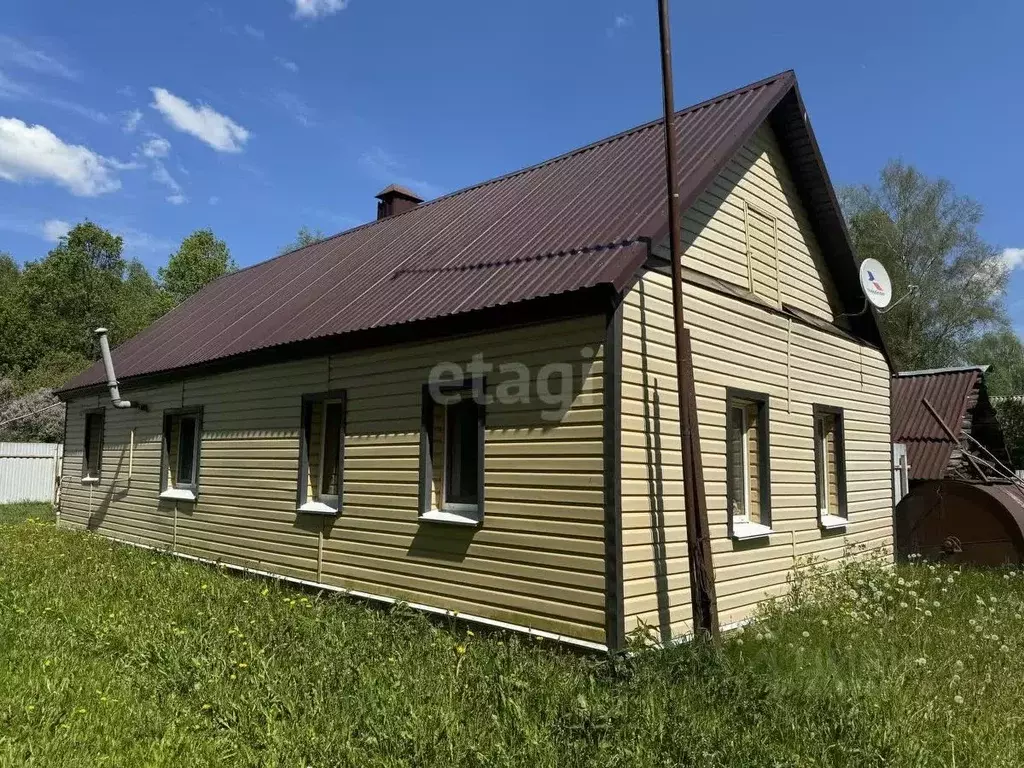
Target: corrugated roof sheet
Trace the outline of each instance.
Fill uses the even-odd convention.
[[[957,437],[961,434],[964,418],[970,405],[972,396],[983,374],[979,367],[913,375],[899,375],[892,380],[891,425],[893,442],[906,444],[911,480],[940,479],[945,477],[950,458],[958,442],[952,441],[923,403],[926,399]]]
[[[113,351],[115,367],[121,380],[201,364],[289,344],[491,308],[606,285],[621,291],[646,257],[647,239],[658,236],[666,223],[662,121],[655,121],[541,164],[425,203],[410,211],[360,227],[221,278]],[[680,151],[680,197],[684,209],[692,203],[722,167],[788,94],[789,111],[799,106],[793,72],[786,72],[681,111],[676,122]],[[99,362],[64,386],[64,391],[99,384],[104,378]]]

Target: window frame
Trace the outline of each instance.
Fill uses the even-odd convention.
[[[89,485],[99,484],[102,476],[102,455],[105,432],[105,406],[86,410],[83,413],[84,428],[82,462],[81,483]],[[99,432],[98,447],[99,453],[95,475],[90,474],[89,460],[90,434],[89,425],[90,417],[100,416],[101,421]]]
[[[344,463],[347,428],[348,405],[347,390],[335,389],[317,393],[303,394],[301,398],[299,443],[300,449],[297,485],[296,507],[298,512],[304,514],[318,514],[332,516],[342,512],[344,497]],[[339,441],[336,471],[338,476],[338,496],[328,495],[329,500],[334,503],[325,502],[321,496],[326,439],[327,404],[339,403],[342,407]],[[318,404],[322,405],[319,463],[314,494],[314,498],[310,499],[308,491],[309,465],[309,436],[312,430],[312,422],[314,407]]]
[[[160,486],[159,498],[180,501],[194,501],[198,498],[200,475],[203,420],[203,410],[202,405],[182,408],[164,409],[162,416]],[[192,467],[192,481],[188,483],[170,482],[168,476],[170,469],[170,449],[169,440],[172,429],[173,419],[179,419],[179,428],[176,460],[180,462],[181,450],[181,440],[180,421],[182,417],[194,418],[195,422],[194,449]],[[174,472],[177,476],[177,467]]]
[[[484,480],[486,420],[486,404],[478,401],[473,394],[486,392],[486,376],[467,376],[460,380],[433,386],[442,395],[468,394],[475,405],[476,419],[477,467],[476,503],[448,502],[445,498],[449,482],[448,467],[450,449],[448,432],[449,420],[447,411],[448,405],[434,401],[430,383],[422,386],[419,474],[419,519],[423,521],[478,526],[483,523],[485,512]],[[434,429],[435,411],[439,407],[445,409],[442,450],[440,454],[442,463],[441,484],[441,502],[436,509],[432,504],[432,491],[435,445]]]
[[[770,411],[771,398],[768,394],[735,388],[726,388],[726,507],[729,537],[736,540],[742,540],[766,537],[774,532],[771,527]],[[745,410],[742,435],[745,499],[746,514],[740,520],[733,513],[733,477],[735,470],[729,458],[730,446],[734,430],[731,415],[733,409],[743,403],[753,403],[757,405],[757,428],[759,453],[759,463],[758,467],[760,522],[750,522],[749,465],[750,461],[747,416]]]
[[[815,506],[820,527],[826,530],[845,528],[849,521],[845,440],[845,413],[842,407],[819,404],[813,404],[812,409],[812,437],[814,450]],[[824,453],[824,447],[819,439],[818,428],[819,419],[824,416],[832,416],[835,420],[835,432],[838,509],[834,511],[827,508],[827,494],[828,471]],[[822,507],[822,490],[825,499],[826,507]]]

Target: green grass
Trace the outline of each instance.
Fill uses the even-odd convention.
[[[0,510],[0,643],[0,765],[103,766],[474,766],[1012,766],[1024,756],[1024,578],[1016,571],[964,572],[918,565],[889,570],[865,563],[828,577],[809,568],[796,583],[795,596],[717,648],[699,644],[613,660],[575,653],[552,643],[439,625],[407,610],[380,611],[345,599],[307,595],[269,581],[247,578],[33,521],[13,522],[44,509]]]

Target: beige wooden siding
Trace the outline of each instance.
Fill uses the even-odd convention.
[[[732,159],[724,170],[683,217],[686,265],[757,293],[773,303],[777,301],[793,305],[826,319],[833,320],[835,288],[824,267],[822,254],[773,130],[766,123]],[[777,269],[773,263],[778,252]]]
[[[155,390],[125,390],[125,396],[150,404],[150,412],[108,410],[103,480],[95,490],[80,485],[83,409],[103,403],[104,397],[81,398],[70,404],[62,523],[190,554],[596,641],[604,642],[604,537],[602,433],[603,316],[441,341],[370,350],[188,379]],[[530,401],[488,405],[485,457],[485,522],[479,529],[418,522],[419,444],[422,388],[433,365],[444,360],[467,364],[476,352],[497,368],[486,376],[490,395],[510,376],[496,367],[518,361],[530,368]],[[296,514],[301,395],[337,389],[348,391],[343,510],[336,519]],[[203,406],[197,503],[157,502],[162,409]],[[558,378],[554,364],[572,372],[567,382],[568,410],[537,401],[537,377]],[[137,428],[135,479],[126,481],[128,431]]]
[[[787,319],[763,308],[689,284],[685,286],[687,321],[693,340],[698,415],[721,621],[726,624],[750,616],[761,599],[782,593],[796,558],[811,556],[832,560],[840,559],[848,542],[891,547],[891,482],[889,468],[889,372],[882,356],[873,349]],[[670,278],[649,270],[627,296],[624,311],[622,392],[622,450],[624,590],[628,632],[640,621],[657,627],[666,638],[689,630],[690,611],[675,370]],[[734,543],[728,536],[726,501],[726,389],[732,387],[769,395],[771,526],[777,532],[765,541]],[[845,408],[846,454],[850,523],[845,533],[825,533],[818,527],[813,408],[815,404]]]

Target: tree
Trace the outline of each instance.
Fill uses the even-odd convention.
[[[279,255],[303,247],[323,241],[326,237],[322,231],[318,229],[314,231],[303,225],[299,228],[295,241],[284,246],[279,251]]]
[[[0,441],[25,442],[59,442],[63,439],[64,409],[50,389],[42,389],[26,395],[18,396],[16,384],[10,379],[0,379]]]
[[[964,361],[970,364],[990,365],[991,369],[986,375],[986,385],[990,396],[1017,396],[1024,395],[1024,345],[1016,334],[1010,328],[986,333],[968,346]]]
[[[170,256],[167,266],[159,270],[158,275],[163,288],[169,295],[174,304],[180,304],[214,280],[237,269],[225,242],[217,239],[211,229],[203,229],[194,232],[183,240],[177,252]]]
[[[1006,318],[1003,303],[1008,275],[996,249],[983,241],[976,230],[982,216],[982,207],[968,198],[956,195],[952,183],[943,179],[928,179],[913,167],[893,160],[881,172],[879,186],[846,188],[842,195],[844,211],[858,259],[876,258],[889,270],[897,300],[906,295],[911,284],[917,286],[917,293],[881,316],[882,329],[897,368],[904,370],[939,367],[963,362],[970,344],[986,330],[1005,328]]]

